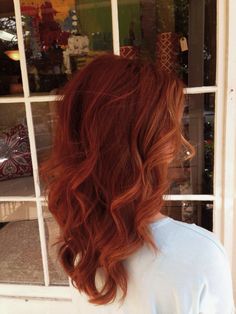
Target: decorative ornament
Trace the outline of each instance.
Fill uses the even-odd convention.
[[[179,44],[179,37],[176,33],[170,32],[165,32],[157,35],[156,52],[156,64],[159,69],[169,73],[177,73],[178,71],[178,66]]]

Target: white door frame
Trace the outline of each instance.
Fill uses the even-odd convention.
[[[236,0],[217,0],[217,55],[216,86],[203,86],[187,88],[185,92],[189,94],[215,93],[215,125],[214,168],[214,195],[170,195],[166,198],[170,200],[181,200],[212,201],[214,202],[213,223],[213,229],[223,243],[226,249],[230,259],[231,265],[236,265],[236,247],[233,243],[234,230],[236,229],[236,202],[235,198],[236,172],[236,38],[235,34],[236,24]],[[32,159],[35,190],[35,197],[14,196],[0,197],[0,202],[19,201],[35,201],[37,206],[37,211],[44,275],[44,286],[7,284],[0,284],[0,296],[11,298],[23,298],[43,300],[56,300],[59,302],[70,301],[70,296],[69,287],[57,286],[49,286],[49,280],[48,259],[46,246],[45,233],[42,209],[42,204],[44,200],[40,192],[37,155],[32,116],[31,103],[36,102],[50,102],[56,100],[56,96],[51,95],[43,96],[30,96],[25,54],[24,50],[23,33],[21,21],[20,0],[14,0],[20,61],[24,94],[22,97],[0,97],[0,103],[24,103],[25,105],[27,123],[29,131],[29,136]],[[111,0],[113,40],[113,49],[115,54],[119,54],[120,47],[119,38],[119,29],[117,0]],[[235,290],[236,292],[236,269],[233,267],[233,276]]]

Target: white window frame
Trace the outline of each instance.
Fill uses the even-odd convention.
[[[186,94],[196,94],[215,93],[215,130],[214,153],[214,195],[170,195],[166,198],[173,201],[175,200],[182,201],[213,201],[214,205],[213,218],[213,230],[218,236],[224,245],[229,256],[231,265],[236,258],[236,249],[233,245],[233,232],[236,227],[236,217],[234,213],[236,209],[235,195],[236,171],[236,60],[236,38],[235,34],[236,24],[236,0],[217,0],[217,45],[216,86],[205,86],[186,88]],[[27,298],[45,300],[70,301],[70,296],[69,287],[57,286],[50,286],[49,281],[48,256],[47,251],[42,206],[44,199],[40,193],[38,166],[36,147],[31,106],[31,103],[38,102],[50,102],[56,100],[56,96],[51,95],[43,96],[31,96],[30,94],[25,53],[24,50],[23,33],[21,19],[20,0],[14,0],[15,11],[22,80],[24,93],[22,97],[0,97],[0,103],[24,103],[29,134],[30,147],[32,156],[33,173],[35,188],[35,197],[19,196],[12,196],[0,197],[0,202],[19,201],[36,201],[40,241],[43,265],[44,281],[44,286],[8,284],[0,284],[0,296],[11,298]],[[119,37],[118,9],[117,0],[111,0],[113,40],[113,50],[115,54],[119,55],[120,48]],[[236,270],[233,268],[234,274],[234,284],[236,281]]]

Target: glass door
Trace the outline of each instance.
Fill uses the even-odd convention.
[[[70,299],[68,286],[69,282],[56,259],[56,247],[52,245],[57,235],[58,228],[47,208],[38,169],[41,163],[50,152],[58,89],[68,81],[74,73],[95,57],[106,52],[113,52],[128,58],[140,58],[152,60],[156,66],[164,71],[177,74],[185,83],[186,102],[183,122],[185,133],[196,149],[196,155],[191,162],[177,162],[172,165],[171,172],[174,182],[165,198],[166,202],[163,212],[176,219],[191,223],[195,223],[209,230],[216,232],[225,244],[232,257],[233,253],[233,218],[230,223],[227,215],[233,211],[233,192],[231,187],[235,168],[232,157],[236,144],[230,142],[230,135],[235,128],[232,121],[234,99],[227,92],[233,77],[230,67],[235,57],[229,52],[229,64],[225,61],[227,48],[236,46],[232,39],[234,26],[233,17],[227,21],[226,17],[227,1],[236,12],[232,0],[132,0],[67,0],[2,0],[0,10],[0,245],[0,294],[9,297],[40,298],[69,303]]]

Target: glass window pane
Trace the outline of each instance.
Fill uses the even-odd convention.
[[[0,282],[11,283],[38,284],[43,284],[43,271],[38,226],[36,204],[33,202],[0,202],[0,248],[1,246],[0,255]]]
[[[35,136],[36,142],[37,152],[39,163],[44,159],[44,156],[47,156],[50,151],[51,146],[52,142],[52,129],[54,116],[53,115],[53,109],[54,103],[50,102],[41,102],[39,103],[33,103],[32,106],[32,110],[34,126]]]
[[[74,71],[81,68],[85,64],[90,61],[96,56],[105,52],[113,50],[112,39],[112,34],[111,11],[110,0],[101,1],[77,0],[53,0],[49,1],[41,0],[21,0],[22,21],[24,28],[24,35],[27,60],[27,66],[31,93],[38,93],[49,92],[53,93],[69,79]]]
[[[161,212],[166,215],[171,217],[176,220],[182,221],[188,223],[194,223],[210,231],[214,230],[213,229],[213,203],[209,201],[208,202],[190,201],[166,201],[164,206]]]
[[[20,67],[19,56],[18,44],[16,32],[16,23],[14,13],[14,9],[13,0],[5,1],[3,5],[1,1],[0,12],[0,96],[19,95],[23,93]]]
[[[39,166],[39,168],[41,164],[49,155],[51,150],[52,140],[53,125],[55,118],[54,110],[54,106],[57,104],[53,102],[40,102],[38,103],[33,103],[32,106],[32,111],[34,126],[35,137],[36,143],[37,154]],[[43,189],[42,181],[40,179],[41,188]]]
[[[175,72],[184,80],[187,85],[192,86],[215,85],[216,49],[216,0],[211,0],[207,1],[201,0],[197,1],[181,0],[139,0],[130,1],[118,0],[119,24],[121,55],[133,58],[138,57],[151,59],[161,69],[167,72]]]
[[[25,110],[24,104],[20,103],[13,103],[5,104],[1,103],[0,106],[0,196],[32,196],[35,194],[34,189],[34,183],[32,173],[32,166],[27,125],[26,123]]]
[[[193,159],[185,162],[176,160],[172,165],[170,171],[170,177],[174,179],[174,181],[170,189],[170,194],[213,194],[213,176],[214,154],[214,108],[215,98],[214,94],[198,94],[194,95],[188,95],[186,98],[187,102],[186,103],[185,112],[183,120],[183,124],[185,136],[193,145],[195,147],[196,153]]]
[[[50,282],[51,285],[69,285],[69,283],[68,278],[63,269],[61,264],[59,263],[58,256],[58,245],[55,245],[55,243],[58,239],[59,233],[59,228],[56,222],[49,211],[48,212],[47,206],[43,206],[43,212],[45,224],[45,229],[47,245],[48,259],[49,272]]]

